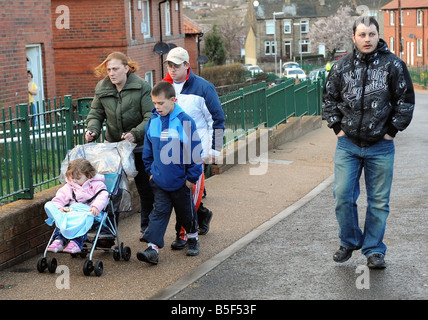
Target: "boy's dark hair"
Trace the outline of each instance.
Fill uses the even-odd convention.
[[[356,28],[357,28],[359,24],[363,23],[368,27],[373,24],[374,26],[375,24],[378,33],[380,33],[379,25],[377,21],[374,17],[368,16],[361,16],[355,20],[353,27],[353,33],[355,36]]]
[[[175,90],[172,84],[168,82],[164,81],[162,81],[158,83],[152,88],[151,95],[156,97],[162,94],[163,93],[166,99],[169,99],[176,96]]]

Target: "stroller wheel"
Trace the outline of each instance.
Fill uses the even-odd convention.
[[[116,246],[113,251],[113,257],[115,261],[119,261],[120,259],[120,250],[118,246]]]
[[[125,261],[129,261],[131,256],[131,251],[130,247],[127,246],[123,248],[122,252],[122,256]]]
[[[97,261],[95,265],[95,267],[94,272],[96,276],[101,276],[103,272],[103,265],[102,261]]]
[[[48,267],[47,262],[45,257],[43,257],[39,259],[37,263],[37,270],[41,273],[43,273],[47,267]]]
[[[85,276],[89,276],[94,269],[94,268],[93,264],[91,260],[86,260],[83,265],[83,272]]]
[[[83,245],[82,251],[79,254],[81,258],[86,258],[86,257],[88,253],[88,247],[86,243],[84,244]]]
[[[51,273],[55,273],[57,266],[57,262],[56,258],[52,258],[47,264],[48,270]]]

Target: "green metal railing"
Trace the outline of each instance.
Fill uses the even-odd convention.
[[[62,99],[54,99],[46,101],[41,106],[37,105],[37,110],[43,110],[34,114],[29,114],[27,104],[1,109],[2,121],[0,121],[0,155],[1,159],[0,172],[2,183],[0,187],[0,202],[14,201],[20,199],[33,199],[34,193],[59,184],[58,178],[61,168],[61,164],[67,154],[74,146],[85,143],[84,138],[85,125],[84,121],[90,109],[91,98],[82,98],[72,100],[72,96],[66,96]],[[262,82],[236,91],[220,97],[225,116],[225,132],[224,145],[231,143],[261,126],[272,127],[284,122],[291,116],[316,115],[321,113],[321,95],[322,83],[306,81],[296,85],[292,79],[269,88]],[[98,140],[104,142],[104,132]]]
[[[57,178],[60,171],[61,163],[65,157],[68,150],[72,149],[75,145],[83,143],[84,118],[90,105],[91,98],[85,98],[72,101],[71,96],[65,96],[63,100],[59,99],[49,100],[41,106],[37,104],[37,110],[45,110],[34,114],[29,114],[27,104],[21,104],[14,108],[10,107],[2,109],[2,120],[0,124],[0,154],[2,161],[0,167],[0,173],[2,180],[0,187],[0,201],[23,199],[32,199],[35,192],[58,184]]]
[[[409,70],[410,75],[414,84],[417,84],[426,87],[428,86],[428,70],[422,71]]]
[[[261,126],[272,127],[276,126],[284,122],[290,117],[294,116],[299,117],[306,115],[321,115],[323,79],[315,82],[305,81],[296,85],[294,79],[288,79],[277,85],[267,88],[265,82],[253,85],[225,95],[220,97],[226,119],[225,126],[225,136],[224,145],[230,144],[249,132]]]

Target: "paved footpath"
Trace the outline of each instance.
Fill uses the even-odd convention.
[[[428,161],[428,135],[426,123],[428,119],[428,94],[418,92],[415,118],[411,126],[396,138],[396,167],[391,204],[391,215],[388,222],[386,238],[388,268],[380,272],[370,272],[370,289],[356,289],[357,267],[365,265],[365,258],[358,252],[346,263],[339,265],[332,261],[332,254],[338,248],[337,227],[334,216],[331,188],[336,139],[331,130],[325,126],[269,152],[267,163],[237,165],[224,173],[207,180],[206,184],[208,195],[203,204],[214,211],[210,232],[201,238],[200,253],[197,257],[187,257],[183,251],[170,251],[169,244],[175,238],[173,220],[169,225],[165,239],[166,246],[160,252],[159,265],[151,266],[137,260],[135,254],[146,246],[139,242],[139,216],[135,215],[120,221],[119,231],[122,241],[132,249],[131,261],[114,261],[111,254],[95,251],[94,260],[103,260],[104,272],[101,277],[85,277],[82,272],[83,259],[63,254],[55,255],[63,271],[59,274],[39,273],[36,269],[37,257],[0,272],[0,300],[27,299],[130,300],[153,299],[235,299],[428,299],[426,232]],[[268,171],[262,175],[250,175],[250,169],[268,164]],[[365,210],[363,202],[359,209]]]

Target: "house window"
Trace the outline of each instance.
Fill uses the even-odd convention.
[[[170,3],[168,0],[165,4],[165,35],[169,36],[170,34],[171,36],[171,22],[170,7]]]
[[[275,32],[275,25],[273,20],[269,20],[271,21],[266,21],[266,35],[273,35]]]
[[[291,34],[291,22],[289,21],[284,21],[284,33],[287,34]]]
[[[310,40],[308,39],[301,39],[303,40],[299,41],[299,53],[310,53]]]
[[[133,1],[131,0],[129,0],[128,5],[129,23],[129,29],[130,39],[133,40],[134,40],[134,26],[133,22],[134,18],[133,9]]]
[[[417,39],[417,55],[418,57],[422,57],[423,52],[422,51],[422,39]]]
[[[422,26],[422,10],[418,9],[417,12],[417,26]]]
[[[394,11],[390,11],[390,26],[394,26],[395,24],[395,16]]]
[[[275,41],[265,41],[265,54],[266,56],[271,55],[275,55],[276,49],[276,45]]]
[[[145,80],[149,83],[152,88],[153,86],[153,71],[149,71],[151,72],[146,72],[145,75]]]
[[[395,40],[394,37],[390,37],[390,41],[389,48],[391,52],[395,53],[395,42],[394,44]]]
[[[144,37],[147,38],[151,36],[150,23],[150,10],[149,1],[145,0],[147,1],[142,1],[142,16],[141,29],[141,33],[144,34]]]
[[[300,32],[303,33],[308,33],[309,31],[309,21],[305,20],[304,20],[300,22]]]

